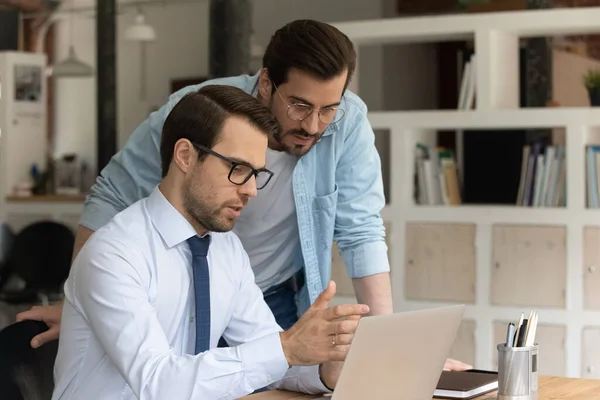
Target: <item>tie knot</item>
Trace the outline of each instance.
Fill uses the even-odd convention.
[[[188,243],[191,250],[192,256],[201,256],[206,257],[207,255],[210,242],[210,236],[206,236],[202,238],[196,235],[187,240]]]

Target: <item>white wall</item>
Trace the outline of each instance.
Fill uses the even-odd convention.
[[[379,18],[383,17],[384,0],[305,0],[301,1],[295,0],[254,0],[253,27],[258,41],[265,47],[274,32],[286,23],[296,19],[308,18],[329,22],[335,22]],[[370,108],[379,109],[383,106],[383,80],[381,76],[383,55],[381,46],[359,47],[359,69],[357,77],[358,81],[358,92]]]
[[[126,42],[121,35],[134,19],[134,9],[126,9],[127,13],[118,17],[117,55],[118,103],[118,145],[122,146],[136,126],[147,117],[150,110],[163,104],[168,96],[170,79],[203,76],[208,73],[208,23],[209,3],[201,0],[193,3],[172,4],[168,6],[149,6],[144,9],[147,21],[155,28],[158,40],[147,47],[147,100],[140,100],[140,72],[141,61],[139,44]],[[69,152],[77,152],[93,166],[96,161],[96,87],[95,78],[87,79],[63,79],[56,82],[56,130],[55,153],[59,155]],[[259,43],[265,46],[273,32],[285,23],[298,18],[313,18],[325,21],[338,21],[381,17],[381,1],[347,0],[307,0],[300,2],[293,0],[254,0],[253,23]],[[56,55],[59,59],[65,57],[68,52],[70,28],[72,23],[75,49],[80,59],[95,65],[95,21],[91,15],[75,14],[71,22],[68,18],[58,24]],[[383,101],[380,76],[382,55],[381,49],[370,49],[361,55],[360,74],[360,92],[370,106],[379,107]],[[92,0],[75,0],[76,7],[93,5]]]
[[[438,63],[435,43],[410,43],[406,44],[390,44],[382,47],[382,74],[386,80],[382,93],[383,110],[416,110],[437,109],[438,100],[437,85],[437,67]],[[382,11],[384,17],[398,17],[396,12],[397,0],[383,0]]]
[[[155,6],[145,8],[146,19],[156,30],[157,40],[148,45],[146,55],[147,75],[146,100],[140,98],[141,82],[140,78],[141,50],[139,43],[125,42],[122,34],[134,20],[134,9],[128,9],[118,17],[117,54],[117,87],[118,145],[122,146],[129,135],[141,121],[146,118],[152,108],[162,105],[168,96],[171,79],[206,75],[208,71],[207,51],[208,41],[208,2],[200,1],[196,3],[174,4],[167,7]],[[95,165],[96,155],[96,79],[58,79],[56,86],[56,133],[55,151],[57,155],[73,151],[80,153],[91,165]],[[81,59],[95,66],[96,60],[95,31],[95,20],[90,16],[76,14],[73,20],[75,49]],[[62,59],[68,52],[70,19],[59,23],[56,51],[57,59]],[[89,0],[79,0],[78,6],[90,4]]]

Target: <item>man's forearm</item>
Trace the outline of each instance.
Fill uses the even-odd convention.
[[[357,299],[359,303],[368,305],[370,309],[370,315],[389,314],[393,312],[393,306],[390,275],[388,272],[368,276],[361,278],[355,278],[352,280]]]

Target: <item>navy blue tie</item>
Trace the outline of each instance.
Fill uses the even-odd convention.
[[[210,280],[207,256],[210,240],[210,236],[206,236],[202,238],[195,236],[187,240],[191,250],[192,256],[192,265],[194,281],[195,300],[196,318],[195,316],[196,326],[196,340],[195,353],[197,354],[209,350],[210,346],[210,323],[211,319],[210,300]]]

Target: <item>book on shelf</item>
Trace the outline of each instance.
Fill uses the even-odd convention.
[[[600,208],[600,146],[596,145],[590,145],[586,147],[586,176],[587,208]]]
[[[458,109],[466,110],[474,108],[475,100],[476,76],[476,57],[473,53],[468,60],[464,63],[459,94],[458,105]]]
[[[458,170],[456,160],[452,151],[441,147],[429,146],[418,143],[416,147],[415,180],[415,191],[414,196],[416,204],[425,205],[457,205],[461,204],[461,196]]]
[[[532,144],[523,146],[522,155],[521,173],[516,204],[517,206],[532,207],[564,207],[566,204],[566,170],[565,147],[562,145],[546,145],[540,142],[537,142]]]

